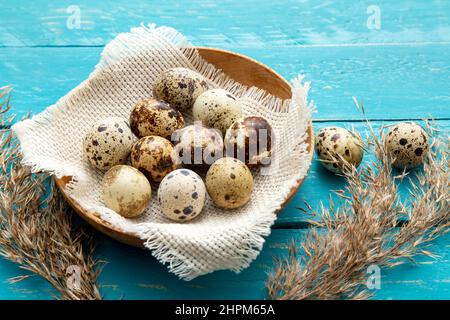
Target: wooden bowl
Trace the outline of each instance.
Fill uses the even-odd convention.
[[[223,70],[230,77],[244,85],[258,87],[274,95],[283,99],[287,99],[291,98],[291,88],[288,82],[272,69],[246,56],[224,50],[204,47],[197,47],[201,56],[216,67]],[[143,241],[135,234],[123,232],[110,224],[101,219],[97,213],[85,210],[72,198],[64,192],[64,187],[71,179],[71,177],[64,177],[61,179],[56,179],[56,184],[61,191],[68,202],[80,216],[96,229],[109,236],[123,243],[139,247],[143,247]],[[312,123],[310,121],[308,141],[310,156],[312,158],[314,146],[314,139]],[[294,196],[304,179],[299,179],[297,186],[293,188],[283,204],[284,205]]]

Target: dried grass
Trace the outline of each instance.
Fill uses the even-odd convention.
[[[17,140],[12,134],[9,128],[13,120],[9,113],[9,88],[4,87],[0,89],[0,143],[2,151],[0,161],[0,255],[16,263],[23,269],[32,273],[10,279],[11,284],[25,279],[34,274],[43,277],[57,290],[59,299],[102,299],[96,284],[99,269],[96,262],[92,257],[92,245],[81,229],[75,230],[72,224],[72,212],[60,194],[56,189],[52,178],[46,173],[32,174],[29,169],[20,164],[21,156]]]
[[[330,198],[329,208],[322,207],[319,213],[319,222],[313,222],[318,228],[312,228],[304,240],[298,245],[293,241],[287,258],[279,260],[277,266],[266,282],[270,299],[366,299],[372,296],[366,285],[368,268],[373,264],[381,268],[391,268],[414,259],[418,255],[434,256],[427,248],[435,238],[449,231],[450,221],[449,150],[449,136],[435,138],[423,169],[411,173],[403,172],[399,173],[391,169],[392,159],[383,146],[383,130],[377,135],[367,121],[369,130],[367,149],[374,154],[375,160],[369,165],[358,170],[348,165],[345,174],[347,185],[344,190],[336,191],[340,203],[336,206]],[[410,181],[409,197],[402,199],[399,194],[399,184]]]

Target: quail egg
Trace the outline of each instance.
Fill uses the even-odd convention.
[[[385,137],[385,141],[384,141],[386,149],[394,158],[393,166],[400,169],[408,168],[409,169],[415,167],[423,162],[429,150],[429,141],[428,136],[424,129],[419,125],[415,123],[400,123],[394,126],[390,129]]]
[[[206,178],[206,187],[209,195],[215,204],[219,207],[227,209],[234,209],[243,206],[250,200],[253,187],[253,178],[251,173],[247,166],[241,161],[237,159],[228,157],[224,157],[216,161],[208,170]]]
[[[199,215],[203,208],[206,198],[206,189],[202,180],[198,174],[188,169],[178,169],[168,174],[161,182],[158,189],[158,199],[162,210],[166,217],[175,221],[188,221]]]
[[[83,141],[83,151],[85,156],[89,161],[91,165],[100,170],[105,171],[115,165],[125,163],[129,154],[134,141],[133,140],[132,133],[127,122],[123,118],[117,117],[110,117],[102,120],[93,125],[86,134]]]
[[[133,133],[139,138],[152,135],[161,136],[170,139],[173,132],[178,129],[184,127],[184,120],[182,114],[165,102],[150,98],[138,102],[132,111],[130,117],[130,126]]]
[[[104,176],[102,182],[103,199],[106,206],[127,218],[137,217],[137,216],[141,215],[151,200],[151,194],[152,192],[150,184],[145,176],[138,170],[130,166],[124,165],[116,165],[107,171]]]
[[[149,136],[139,139],[133,146],[131,152],[131,162],[132,166],[143,172],[146,177],[152,182],[160,182],[167,174],[176,169],[179,162],[173,148],[171,142],[164,138],[157,136]]]
[[[360,138],[350,131],[346,129],[338,127],[327,127],[321,129],[318,133],[316,139],[316,152],[324,167],[330,171],[336,173],[342,173],[344,162],[339,158],[342,157],[348,163],[358,167],[362,160],[363,156],[363,144]]]
[[[174,134],[176,141],[174,141],[175,146],[175,150],[184,166],[200,167],[207,167],[223,156],[223,142],[222,137],[219,131],[215,129],[205,127],[200,124],[194,124],[179,130]]]
[[[222,89],[212,89],[201,94],[195,101],[193,108],[193,116],[195,120],[200,121],[206,126],[217,129],[224,134],[229,127],[241,116],[241,107],[236,97],[227,91]]]
[[[270,164],[270,158],[272,151],[272,147],[274,135],[271,125],[264,117],[252,115],[244,117],[233,123],[227,131],[226,133],[224,142],[227,156],[237,158],[245,163],[250,167],[255,167],[261,164],[266,165]]]
[[[184,111],[192,107],[197,97],[208,89],[209,87],[207,80],[200,74],[190,69],[178,67],[179,68],[174,68],[168,69],[161,73],[154,83],[153,88],[153,94],[155,98],[165,101],[174,107]]]

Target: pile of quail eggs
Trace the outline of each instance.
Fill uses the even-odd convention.
[[[193,219],[201,213],[208,196],[216,206],[225,209],[234,209],[243,206],[250,201],[254,183],[251,168],[269,164],[274,140],[273,131],[268,120],[260,116],[243,116],[239,99],[226,90],[214,88],[207,79],[195,71],[184,68],[172,68],[162,72],[153,84],[153,95],[139,101],[132,110],[129,120],[118,117],[107,118],[95,124],[86,132],[83,144],[84,155],[92,167],[105,172],[102,182],[102,189],[104,204],[124,217],[131,218],[140,216],[150,204],[152,197],[151,184],[158,187],[156,198],[162,211],[167,218],[179,222],[185,222]],[[195,121],[193,125],[186,125],[183,115],[180,111],[187,112],[191,111]]]
[[[336,173],[342,173],[346,167],[352,166],[358,167],[363,158],[363,142],[360,136],[349,130],[338,127],[325,127],[320,130],[316,137],[316,153],[324,167],[330,171]],[[427,133],[419,124],[411,122],[403,122],[390,127],[383,139],[384,148],[392,159],[392,165],[396,168],[402,170],[407,169],[411,169],[423,163],[429,149],[429,141]]]

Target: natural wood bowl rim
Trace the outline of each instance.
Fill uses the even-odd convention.
[[[123,243],[137,247],[143,247],[143,240],[139,238],[136,234],[124,232],[99,217],[98,213],[92,211],[88,211],[84,209],[72,198],[65,192],[65,186],[71,179],[71,177],[64,177],[60,178],[55,178],[56,185],[60,190],[64,197],[74,210],[85,220],[96,229],[109,236]],[[241,54],[226,50],[216,48],[204,47],[196,47],[200,52],[205,51],[210,51],[223,54],[232,55],[251,62],[258,65],[269,73],[272,74],[290,88],[290,83],[275,71],[267,66],[253,59]],[[308,131],[309,136],[308,141],[309,160],[311,163],[314,149],[314,138],[312,120],[310,120]],[[282,208],[292,199],[302,184],[307,175],[304,178],[297,180],[297,185],[292,188],[281,207]]]

